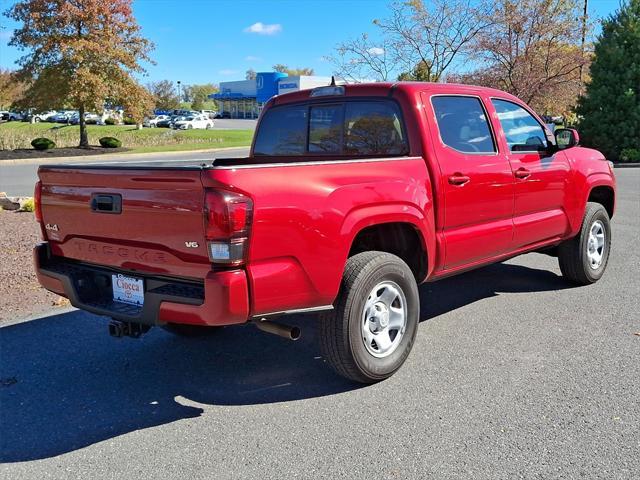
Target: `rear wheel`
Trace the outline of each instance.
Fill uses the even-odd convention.
[[[219,333],[224,327],[207,326],[184,324],[169,323],[162,326],[163,329],[177,336],[184,337],[207,337]]]
[[[416,335],[419,318],[419,298],[417,284],[409,267],[397,256],[384,252],[371,251],[358,254],[348,259],[335,309],[320,316],[320,339],[323,356],[336,372],[349,379],[363,383],[373,383],[389,377],[400,368],[410,353]]]
[[[575,237],[560,244],[558,248],[558,255],[559,263],[563,276],[576,283],[582,285],[594,283],[602,277],[607,265],[610,251],[611,237],[610,220],[607,212],[601,204],[588,202],[580,231]]]

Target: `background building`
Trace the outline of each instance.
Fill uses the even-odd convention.
[[[288,76],[284,73],[274,72],[258,72],[255,80],[245,80],[221,82],[219,92],[208,96],[217,101],[220,113],[231,118],[257,118],[264,105],[272,96],[331,84],[331,78],[318,76]]]

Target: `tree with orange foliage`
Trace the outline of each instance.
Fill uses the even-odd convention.
[[[153,99],[146,89],[133,78],[133,74],[146,71],[141,65],[142,61],[152,62],[148,55],[154,45],[142,36],[132,12],[131,0],[20,0],[4,14],[22,25],[15,30],[9,44],[28,52],[17,61],[21,68],[17,74],[22,78],[32,80],[24,96],[29,106],[43,109],[70,104],[79,110],[80,148],[89,146],[84,114],[88,111],[103,111],[106,102],[123,106],[129,115],[139,122],[152,107]]]
[[[448,81],[475,84],[499,88],[520,97],[534,108],[542,113],[566,113],[575,106],[581,87],[581,69],[589,64],[590,55],[583,52],[581,45],[583,29],[582,4],[577,0],[496,0],[491,16],[487,21],[488,26],[475,37],[473,46],[482,67],[475,71],[448,77]]]
[[[10,109],[22,95],[25,89],[25,85],[16,78],[15,73],[9,70],[0,68],[0,109]]]

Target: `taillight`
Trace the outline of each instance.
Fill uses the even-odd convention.
[[[42,223],[41,197],[42,191],[42,184],[40,180],[38,180],[35,185],[34,192],[34,208],[35,218],[37,222]]]
[[[233,192],[218,190],[207,190],[205,196],[205,234],[210,260],[214,263],[230,265],[239,265],[245,261],[248,247],[248,240],[253,208],[253,202],[249,197]]]

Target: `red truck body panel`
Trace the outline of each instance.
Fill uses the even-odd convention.
[[[367,227],[391,223],[407,224],[418,234],[427,265],[422,280],[431,280],[542,247],[555,245],[579,232],[587,200],[595,187],[616,188],[612,170],[599,152],[581,147],[549,152],[511,152],[492,99],[503,99],[529,111],[542,126],[543,122],[519,99],[498,90],[451,84],[414,83],[348,85],[340,99],[383,98],[397,102],[403,117],[410,151],[405,156],[377,158],[304,156],[296,157],[255,157],[253,144],[250,159],[206,167],[183,168],[42,166],[39,171],[43,230],[48,243],[46,256],[41,249],[35,255],[39,281],[47,288],[70,297],[59,270],[45,266],[48,257],[150,277],[151,281],[187,281],[203,289],[203,296],[187,304],[169,299],[159,303],[156,321],[216,325],[244,322],[252,317],[302,309],[330,307],[338,293],[344,268],[355,238]],[[252,200],[252,215],[246,257],[239,267],[227,268],[212,264],[207,251],[205,197],[207,190],[233,191]],[[438,96],[462,96],[478,98],[486,112],[496,149],[492,154],[472,154],[458,151],[443,142],[432,100]],[[97,192],[122,197],[122,213],[114,215],[92,212],[88,206]],[[270,99],[264,111],[281,105],[319,101],[309,97],[309,90]],[[100,313],[100,309],[73,295],[80,307]]]

